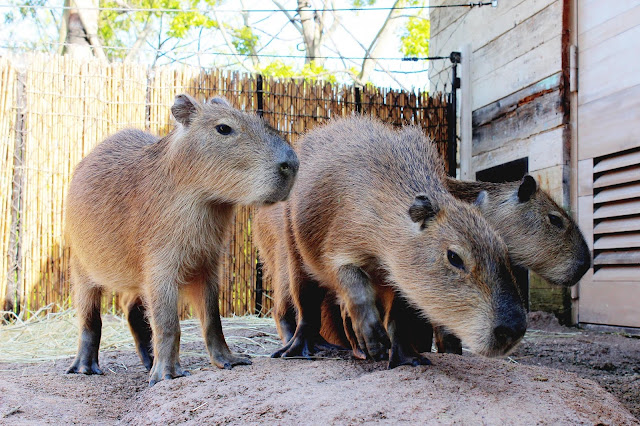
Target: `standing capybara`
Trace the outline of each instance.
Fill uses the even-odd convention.
[[[417,128],[407,127],[397,132],[369,118],[353,117],[332,122],[307,134],[300,142],[299,154],[301,165],[299,176],[288,203],[289,213],[283,217],[287,242],[288,277],[292,298],[299,318],[293,338],[273,356],[308,355],[319,340],[320,307],[325,290],[332,290],[345,305],[361,348],[373,358],[382,356],[389,347],[388,330],[394,352],[401,327],[392,323],[385,332],[375,302],[375,286],[383,282],[393,286],[415,307],[434,322],[455,331],[474,351],[489,356],[502,354],[510,350],[524,334],[526,323],[525,311],[511,272],[506,246],[476,208],[454,198],[446,191],[443,166],[435,148]],[[415,363],[415,354],[411,354],[399,363]],[[478,196],[478,204],[485,202],[486,194]]]
[[[298,167],[297,157],[289,145],[257,116],[238,111],[220,97],[202,105],[187,95],[178,95],[171,110],[179,125],[169,135],[160,139],[138,130],[125,130],[115,134],[97,146],[76,168],[69,191],[66,214],[66,234],[72,251],[71,276],[74,299],[80,322],[79,351],[68,373],[102,374],[97,361],[101,332],[100,301],[103,290],[114,290],[123,294],[129,323],[141,360],[150,371],[150,385],[162,380],[186,375],[179,362],[179,345],[180,331],[178,309],[179,292],[184,291],[201,320],[205,341],[212,363],[221,368],[250,363],[247,357],[232,354],[226,344],[220,322],[218,302],[219,267],[237,204],[272,204],[286,199],[293,184]]]

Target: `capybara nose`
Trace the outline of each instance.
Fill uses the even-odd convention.
[[[297,167],[291,162],[281,162],[279,166],[280,173],[285,177],[289,177],[295,174],[296,172]]]
[[[293,150],[288,150],[286,154],[286,159],[279,164],[279,171],[281,175],[285,178],[290,178],[295,176],[298,170],[299,166],[299,162],[295,153]]]
[[[583,244],[583,247],[581,248],[580,257],[574,273],[570,280],[566,284],[567,286],[571,286],[577,283],[591,267],[592,260],[591,258],[591,254],[586,244]]]
[[[499,347],[508,348],[512,347],[516,343],[522,338],[525,333],[526,329],[526,324],[522,323],[523,324],[519,324],[512,325],[506,325],[502,324],[495,327],[493,331],[495,339]]]

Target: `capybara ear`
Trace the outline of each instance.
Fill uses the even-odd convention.
[[[190,96],[186,94],[181,94],[176,96],[174,103],[175,104],[171,107],[171,111],[176,120],[181,124],[186,127],[190,124],[194,115],[197,111],[199,106],[196,100]]]
[[[486,205],[488,201],[488,196],[489,198],[487,191],[483,190],[482,192],[481,190],[473,204],[477,207],[481,209]]]
[[[216,97],[211,98],[209,101],[210,104],[216,104],[223,105],[228,107],[232,107],[231,106],[227,99],[223,97],[216,96]]]
[[[518,198],[520,202],[527,202],[536,191],[537,189],[537,184],[535,179],[530,175],[525,175],[523,178],[521,183],[518,189]]]
[[[414,223],[423,222],[436,215],[438,211],[438,208],[426,194],[418,194],[415,198],[413,203],[409,209],[409,215]]]

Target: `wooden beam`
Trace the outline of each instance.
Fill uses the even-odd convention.
[[[522,99],[507,113],[481,126],[474,126],[473,135],[473,156],[496,149],[516,139],[523,139],[536,134],[550,130],[562,125],[564,120],[563,110],[564,106],[560,90],[556,90],[538,93]],[[562,140],[557,143],[562,144]]]
[[[461,49],[461,56],[462,60],[461,67],[461,79],[460,136],[461,140],[459,152],[460,158],[460,178],[464,180],[474,180],[472,165],[472,152],[473,148],[472,143],[473,136],[472,119],[472,100],[473,88],[471,84],[471,68],[472,52],[470,44],[465,44]]]

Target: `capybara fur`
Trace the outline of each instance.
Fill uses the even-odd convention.
[[[320,308],[325,291],[330,290],[344,304],[360,347],[369,357],[378,358],[392,345],[392,358],[399,345],[397,331],[404,329],[391,320],[385,331],[376,304],[376,285],[391,285],[412,306],[434,323],[451,329],[476,352],[489,356],[505,354],[518,342],[526,328],[525,311],[511,272],[506,245],[482,216],[476,207],[455,199],[446,189],[443,164],[433,144],[414,126],[396,131],[375,120],[363,117],[353,117],[333,121],[308,133],[299,144],[300,172],[283,215],[290,295],[297,311],[297,326],[292,338],[275,356],[308,355],[319,340]],[[487,193],[481,193],[476,204],[486,203]],[[415,362],[412,354],[401,361]],[[260,227],[259,212],[256,223]]]
[[[488,193],[487,201],[480,206],[486,219],[503,238],[508,248],[512,263],[528,268],[555,285],[571,286],[577,283],[590,267],[591,257],[588,247],[575,221],[541,189],[533,177],[527,174],[521,181],[504,183],[469,182],[446,178],[447,188],[455,197],[472,203],[483,190]],[[321,334],[329,343],[344,346],[349,336],[344,336],[341,311],[327,302],[323,304]],[[462,353],[460,341],[446,331],[436,328],[436,343],[439,352]],[[279,320],[279,312],[290,308],[279,305],[290,305],[287,295],[289,283],[283,280],[279,280],[274,283],[275,288],[282,286],[286,289],[275,292],[283,297],[275,300],[275,317]],[[416,341],[424,341],[430,350],[430,337],[413,332]],[[417,325],[413,325],[413,329],[418,330]],[[270,220],[269,226],[275,223]]]
[[[219,267],[227,243],[236,205],[271,204],[287,198],[297,173],[298,159],[291,147],[259,117],[236,110],[220,97],[203,104],[186,95],[178,95],[171,110],[178,124],[172,132],[160,139],[138,130],[123,130],[106,139],[79,163],[72,178],[66,205],[66,237],[71,249],[71,281],[80,327],[79,350],[68,373],[100,374],[98,352],[101,330],[100,301],[103,291],[115,291],[123,295],[123,303],[141,360],[150,371],[150,386],[161,380],[186,375],[179,362],[179,345],[180,331],[178,309],[179,293],[184,292],[201,321],[206,346],[212,363],[221,368],[250,363],[249,358],[231,353],[224,338],[219,315],[218,298]]]

